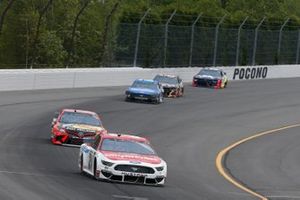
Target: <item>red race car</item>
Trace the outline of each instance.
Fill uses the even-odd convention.
[[[106,131],[103,126],[100,117],[96,113],[89,111],[73,109],[63,109],[61,112],[57,112],[55,117],[54,117],[52,122],[51,139],[52,144],[64,145],[62,144],[76,145],[80,145],[83,143],[87,142],[89,143],[93,141],[96,135],[101,133],[105,133]]]

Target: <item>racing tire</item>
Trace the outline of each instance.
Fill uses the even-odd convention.
[[[159,95],[161,96],[158,96],[155,103],[158,104],[164,103],[163,102],[163,98],[164,100],[163,95]]]
[[[83,155],[81,155],[80,160],[80,173],[84,174],[82,173],[84,173],[83,168]]]
[[[227,86],[228,81],[226,81],[225,85],[224,83],[224,88],[228,87]]]
[[[126,102],[131,102],[131,99],[126,96],[125,99]]]
[[[184,88],[182,88],[181,91],[181,98],[184,94]]]
[[[95,159],[94,162],[93,175],[93,176],[95,180],[99,180],[99,177],[97,175],[97,159]]]

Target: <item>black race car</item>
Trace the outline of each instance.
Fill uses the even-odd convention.
[[[224,88],[226,87],[228,83],[228,79],[225,72],[223,70],[214,68],[204,68],[197,74],[193,77],[193,80],[192,85],[195,87],[209,87],[217,89]]]
[[[162,87],[164,91],[164,96],[167,97],[179,97],[183,96],[184,92],[184,87],[182,79],[178,76],[166,75],[156,75],[154,78],[154,80],[159,82],[159,83]]]

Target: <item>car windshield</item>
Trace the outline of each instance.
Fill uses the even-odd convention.
[[[64,112],[60,120],[61,123],[68,124],[83,124],[95,126],[102,126],[101,120],[97,118],[97,117],[90,114],[74,112]]]
[[[101,150],[108,151],[120,152],[129,153],[139,154],[148,155],[156,155],[155,151],[147,144],[146,143],[129,140],[113,139],[104,139],[101,146]]]
[[[171,84],[173,85],[178,84],[178,82],[177,77],[171,77],[158,75],[153,79],[161,83]]]
[[[139,81],[135,81],[132,86],[132,87],[137,88],[144,88],[156,90],[157,88],[157,84],[153,83],[154,82]]]
[[[220,78],[221,77],[220,72],[221,71],[213,70],[204,69],[202,70],[197,74],[200,75],[204,75]]]

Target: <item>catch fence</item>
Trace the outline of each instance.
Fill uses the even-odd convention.
[[[214,26],[203,26],[197,22],[201,19],[201,14],[188,25],[183,25],[171,24],[174,12],[164,24],[154,24],[144,23],[145,16],[142,17],[139,23],[122,23],[118,26],[116,46],[113,63],[119,66],[158,67],[185,67],[189,66],[193,67],[212,66],[229,66],[254,65],[299,64],[300,32],[298,29],[291,29],[287,28],[288,19],[275,29],[268,30],[264,26],[265,18],[260,21],[253,28],[244,27],[247,22],[248,18],[244,19],[237,27],[222,27],[225,16]]]

